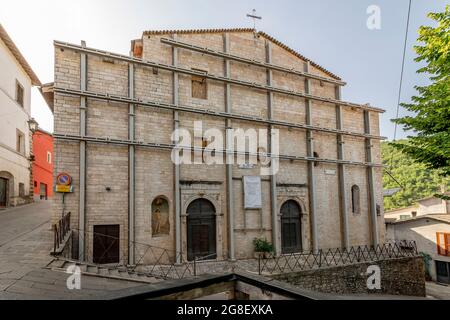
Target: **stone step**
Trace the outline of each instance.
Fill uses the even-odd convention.
[[[88,266],[84,264],[78,264],[76,265],[80,268],[81,272],[87,272]]]
[[[144,272],[138,272],[134,270],[128,269],[126,267],[122,266],[114,268],[110,267],[104,267],[87,263],[83,263],[69,260],[56,259],[49,263],[48,268],[59,271],[65,271],[67,267],[74,264],[79,267],[82,273],[86,273],[92,275],[97,275],[102,277],[127,280],[136,281],[147,283],[157,283],[163,281],[155,277],[147,274]]]
[[[119,276],[125,278],[129,278],[131,277],[129,273],[127,271],[123,270],[118,270],[119,274]]]
[[[51,261],[47,267],[48,268],[56,268],[60,269],[63,268],[66,263],[66,261],[65,260],[53,259],[55,260]]]
[[[133,272],[131,274],[130,272],[130,277],[134,279],[139,279],[140,278],[139,275]]]
[[[119,270],[115,269],[110,269],[109,271],[110,275],[115,276],[120,276]]]
[[[97,266],[89,265],[88,264],[86,272],[91,273],[98,273],[98,268]]]
[[[98,270],[98,274],[103,276],[107,276],[110,275],[110,272],[108,268],[104,268],[100,267]]]

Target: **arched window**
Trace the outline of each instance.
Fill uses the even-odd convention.
[[[352,213],[355,214],[359,214],[360,212],[360,190],[358,186],[357,185],[353,185],[351,189],[352,203]]]
[[[151,208],[152,210],[151,225],[152,223],[152,236],[155,237],[155,236],[168,235],[170,232],[169,211],[169,207],[168,202],[164,197],[158,197],[153,200]]]

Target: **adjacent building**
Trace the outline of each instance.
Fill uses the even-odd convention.
[[[34,201],[43,200],[48,200],[53,194],[53,138],[52,134],[40,128],[38,128],[33,134],[33,148],[34,158],[33,165],[34,195]]]
[[[31,94],[31,86],[41,86],[40,81],[1,24],[0,26],[0,142],[0,208],[19,205],[32,201],[33,195],[32,162],[33,156],[32,141],[30,124],[32,128],[36,123],[30,118]]]
[[[73,257],[98,263],[159,263],[148,246],[165,249],[170,260],[179,262],[201,257],[208,259],[230,260],[254,257],[253,239],[266,238],[273,244],[277,254],[383,243],[385,234],[381,175],[379,115],[384,111],[376,107],[341,101],[341,87],[346,84],[336,75],[267,34],[250,29],[200,30],[145,31],[140,39],[132,40],[130,56],[88,48],[84,42],[80,45],[55,41],[55,60],[54,99],[55,177],[63,172],[63,182],[72,181],[72,193],[54,195],[53,206],[55,221],[65,212],[71,212],[71,226],[74,231]],[[212,141],[206,133],[210,128],[224,137],[215,152],[230,160],[235,160],[233,131],[237,129],[268,132],[256,147],[256,153],[244,153],[245,157],[256,158],[256,162],[211,164],[203,157]],[[178,154],[176,147],[179,141],[176,128],[193,136],[190,146]],[[196,162],[189,164],[172,161],[183,155]]]
[[[404,220],[430,214],[450,214],[450,201],[445,199],[438,198],[434,196],[429,196],[415,201],[413,205],[407,207],[390,210],[385,212],[385,219],[392,221],[400,220]],[[445,192],[443,188],[442,192],[449,197],[450,192]]]
[[[414,240],[416,243],[418,251],[424,254],[429,259],[427,268],[428,273],[432,280],[444,283],[450,283],[450,201],[432,196],[417,200],[412,206],[390,210],[385,213],[386,229],[386,238],[393,241]],[[448,196],[450,192],[445,192],[445,188],[441,187],[441,191]]]
[[[394,221],[387,221],[386,226],[386,238],[389,240],[399,241],[404,240],[414,240],[417,246],[417,250],[421,253],[425,254],[425,258],[428,262],[426,267],[430,277],[434,281],[450,284],[450,214],[426,214],[407,219]]]

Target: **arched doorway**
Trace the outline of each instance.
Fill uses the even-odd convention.
[[[197,257],[209,256],[208,259],[214,259],[216,252],[216,220],[215,209],[212,203],[205,199],[197,199],[190,203],[187,209],[187,246],[188,260],[192,260]]]
[[[282,247],[282,253],[290,253],[301,252],[302,248],[301,237],[301,211],[300,206],[294,200],[289,200],[284,202],[281,208],[281,225]]]

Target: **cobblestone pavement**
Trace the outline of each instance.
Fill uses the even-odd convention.
[[[87,276],[81,276],[81,290],[67,290],[66,281],[69,275],[63,272],[57,272],[45,268],[52,258],[49,254],[53,244],[53,235],[50,222],[50,201],[46,201],[0,211],[0,299],[94,299],[103,295],[109,291],[143,285],[141,283]]]

